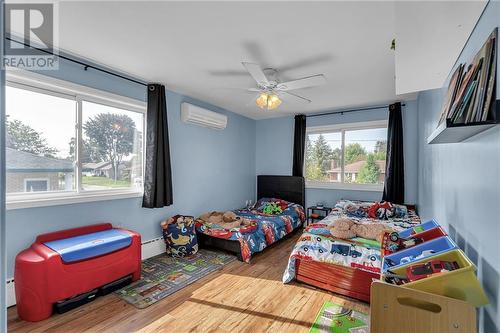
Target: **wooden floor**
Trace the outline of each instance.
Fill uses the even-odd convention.
[[[17,318],[15,307],[8,309],[8,332],[196,332],[307,332],[324,301],[333,300],[340,304],[346,304],[361,311],[368,312],[368,305],[343,298],[296,282],[284,285],[281,280],[289,254],[299,234],[298,233],[253,257],[251,265],[237,261],[226,266],[220,271],[211,274],[176,293],[145,309],[137,309],[112,294],[99,298],[92,302],[62,315],[54,315],[45,321],[34,323],[25,322]]]

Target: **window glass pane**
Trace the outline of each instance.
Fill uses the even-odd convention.
[[[386,158],[387,136],[387,128],[378,128],[376,129],[369,129],[345,131],[345,155],[344,182],[348,183],[369,184],[380,184],[384,183]]]
[[[76,102],[72,100],[18,88],[6,86],[6,154],[7,180],[6,189],[7,193],[19,193],[39,191],[55,191],[74,190],[75,186],[74,178],[74,151],[72,141],[75,135]]]
[[[341,182],[341,160],[342,154],[341,150],[342,144],[342,136],[340,132],[326,132],[319,134],[309,134],[306,136],[305,161],[305,174],[306,180],[312,181],[333,182]]]
[[[142,135],[144,118],[144,114],[114,107],[83,101],[82,106],[83,141],[82,154],[82,185],[84,190],[96,190],[122,188],[142,188],[142,144],[143,140]]]
[[[29,179],[25,180],[25,191],[29,192],[33,192],[48,191],[48,180],[36,180]]]

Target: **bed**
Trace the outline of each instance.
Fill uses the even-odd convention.
[[[345,200],[341,200],[336,203],[335,207],[326,218],[319,222],[312,224],[306,228],[294,247],[290,256],[288,264],[283,276],[283,282],[288,283],[295,279],[301,282],[350,297],[369,302],[370,296],[370,286],[373,279],[379,279],[380,275],[381,259],[380,245],[377,241],[360,238],[354,238],[350,240],[338,239],[331,236],[329,226],[339,218],[346,217],[354,220],[359,223],[383,223],[397,231],[408,228],[420,223],[420,219],[416,214],[414,207],[410,206],[394,206],[392,213],[382,212],[386,216],[368,217],[366,211],[376,203]]]
[[[251,223],[242,227],[229,229],[225,229],[212,224],[197,220],[196,227],[199,242],[202,247],[212,247],[235,253],[240,261],[250,262],[251,257],[256,253],[260,252],[274,243],[289,235],[295,230],[302,226],[305,220],[304,207],[304,177],[260,175],[257,178],[257,201],[252,207],[234,210],[237,215],[251,221]],[[276,215],[262,213],[262,206],[267,202],[277,202],[283,205],[283,213]]]

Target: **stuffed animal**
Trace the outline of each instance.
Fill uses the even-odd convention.
[[[384,201],[382,202],[375,202],[368,210],[368,217],[378,219],[387,219],[393,216],[394,214],[392,204],[388,202]]]
[[[262,211],[263,211],[264,214],[271,215],[278,215],[282,213],[283,211],[282,207],[277,203],[275,202],[268,202],[264,207]]]
[[[347,218],[341,218],[336,220],[330,228],[330,232],[333,237],[344,239],[348,239],[356,237],[356,236],[355,232],[351,230],[351,227],[356,223],[352,220]]]
[[[233,212],[232,211],[228,211],[224,213],[222,217],[223,221],[227,223],[235,221],[240,218]]]
[[[201,215],[199,218],[201,220],[205,223],[216,225],[224,229],[229,229],[238,228],[243,225],[247,225],[251,222],[249,220],[242,218],[231,211],[224,212],[220,212],[212,211],[214,212],[209,212]]]
[[[217,223],[222,222],[222,218],[224,213],[215,211],[211,211],[213,212],[208,212],[203,214],[199,217],[203,222],[208,223]]]
[[[335,221],[330,227],[330,234],[334,237],[344,239],[349,239],[357,237],[368,239],[377,240],[378,242],[382,242],[382,237],[386,231],[394,231],[389,227],[381,223],[371,223],[363,224],[357,223],[353,220],[346,218],[340,218]]]
[[[362,238],[375,240],[381,243],[383,236],[385,232],[392,232],[393,230],[388,226],[381,223],[371,223],[369,224],[354,224],[351,229],[357,236]]]

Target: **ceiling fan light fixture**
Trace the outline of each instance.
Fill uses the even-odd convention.
[[[278,96],[276,95],[270,95],[268,99],[267,109],[270,110],[276,109],[282,102]]]
[[[257,99],[256,100],[256,104],[259,108],[263,109],[267,107],[268,94],[266,93],[261,93]]]
[[[279,97],[275,94],[269,94],[265,92],[262,92],[256,100],[256,104],[259,108],[263,109],[272,110],[277,108],[282,102]]]

